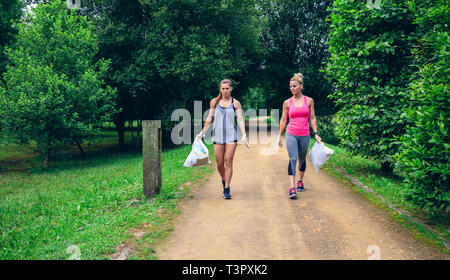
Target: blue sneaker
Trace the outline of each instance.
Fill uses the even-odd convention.
[[[302,192],[305,190],[304,187],[304,186],[302,181],[298,181],[297,184],[297,191]]]
[[[294,187],[293,187],[289,189],[289,198],[291,199],[295,199],[297,198],[297,194],[296,191]]]
[[[223,195],[225,199],[231,199],[232,197],[230,193],[230,187],[226,188],[224,188]]]

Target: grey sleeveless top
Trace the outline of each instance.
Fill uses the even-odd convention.
[[[235,117],[234,100],[232,97],[232,101],[230,106],[226,108],[221,107],[218,102],[215,109],[214,115],[214,119],[212,133],[212,140],[214,144],[223,144],[233,142],[237,142],[237,128],[235,122]]]

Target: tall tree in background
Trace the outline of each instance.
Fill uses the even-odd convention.
[[[204,100],[204,110],[208,108],[209,100],[218,93],[219,81],[225,78],[233,78],[238,81],[256,61],[255,57],[259,50],[258,36],[259,30],[256,15],[255,1],[251,0],[239,1],[186,1],[175,0],[149,1],[144,0],[151,14],[152,22],[146,35],[143,48],[139,52],[137,58],[139,69],[147,71],[152,70],[153,74],[150,79],[142,80],[146,75],[140,74],[136,77],[141,78],[141,83],[136,83],[141,89],[150,88],[150,92],[146,94],[146,98],[155,110],[148,111],[147,114],[156,113],[157,118],[162,119],[167,132],[171,130],[170,114],[174,108],[186,108],[192,112],[194,100]]]
[[[408,94],[409,84],[416,70],[413,66],[414,59],[411,55],[411,49],[417,42],[416,26],[413,24],[414,14],[409,10],[405,1],[395,0],[382,1],[380,9],[367,6],[365,1],[354,1],[336,0],[333,5],[331,17],[331,29],[329,43],[330,58],[327,67],[328,74],[336,89],[332,97],[341,110],[337,113],[338,125],[337,130],[343,144],[356,152],[383,160],[383,170],[392,171],[390,157],[399,150],[399,142],[395,139],[403,134],[408,123],[405,112],[410,102]]]
[[[25,6],[21,0],[2,0],[0,3],[0,76],[2,72],[3,73],[7,64],[7,59],[4,53],[5,47],[10,45],[17,31],[11,22],[18,20],[22,13],[21,9]]]
[[[206,101],[217,94],[219,81],[224,78],[238,78],[243,76],[249,68],[256,63],[256,56],[260,50],[258,38],[259,34],[255,2],[251,0],[239,1],[162,0],[152,1],[143,0],[123,1],[110,1],[91,0],[83,2],[83,11],[95,19],[100,40],[99,56],[112,59],[112,65],[109,84],[118,88],[117,106],[123,111],[116,118],[116,126],[120,127],[127,118],[150,119],[154,118],[162,120],[164,135],[169,136],[173,124],[170,119],[172,111],[177,108],[192,109],[194,100]]]
[[[78,16],[72,11],[67,10],[66,1],[55,1],[50,4],[40,5],[21,23],[17,23],[19,30],[15,47],[7,50],[7,55],[10,62],[5,73],[5,83],[0,86],[0,126],[10,141],[32,148],[44,156],[47,168],[51,154],[68,145],[78,144],[80,148],[83,140],[98,132],[102,125],[114,111],[112,105],[115,94],[109,87],[105,88],[102,78],[107,70],[108,65],[107,61],[94,59],[98,50],[96,37],[92,30],[91,23],[84,17]]]
[[[145,32],[145,28],[149,21],[146,15],[146,11],[138,0],[119,0],[115,1],[95,0],[84,0],[82,3],[82,8],[80,12],[85,15],[93,21],[99,42],[97,57],[110,60],[111,64],[105,79],[106,84],[118,90],[115,102],[117,112],[112,119],[118,132],[119,140],[119,146],[123,147],[125,143],[124,137],[125,129],[125,122],[128,120],[133,120],[138,118],[136,95],[133,84],[134,73],[129,73],[128,69],[133,67],[134,59],[134,55],[141,47]]]
[[[335,113],[334,105],[326,98],[331,92],[331,83],[325,78],[325,74],[320,71],[328,55],[328,47],[326,43],[330,25],[325,21],[329,14],[327,10],[333,2],[329,0],[321,1],[304,0],[300,1],[290,0],[262,0],[260,5],[264,15],[266,23],[262,38],[263,47],[267,50],[266,57],[262,63],[262,76],[260,80],[265,82],[263,87],[268,91],[267,106],[274,108],[280,107],[283,100],[291,96],[288,87],[289,79],[297,72],[301,72],[304,76],[304,93],[314,98],[317,115]]]

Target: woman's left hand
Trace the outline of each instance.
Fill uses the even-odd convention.
[[[250,146],[247,140],[247,137],[245,133],[242,135],[241,141],[245,143],[244,144],[248,147],[246,148],[250,148]]]
[[[318,143],[321,143],[321,137],[317,134],[315,134],[315,138]]]

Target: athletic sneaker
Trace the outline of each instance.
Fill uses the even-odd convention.
[[[295,188],[291,187],[293,188],[290,188],[289,193],[289,198],[293,199],[297,198],[297,196]]]
[[[302,181],[298,181],[297,184],[297,191],[302,192],[305,190],[304,187],[304,186]]]
[[[230,187],[226,188],[224,188],[223,194],[225,199],[231,199],[232,197],[230,193]]]

